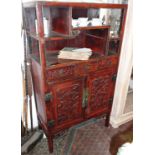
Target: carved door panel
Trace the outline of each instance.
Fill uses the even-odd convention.
[[[95,73],[88,76],[87,87],[87,107],[85,113],[86,111],[86,117],[90,117],[99,115],[103,112],[107,110],[108,110],[109,104],[110,95],[112,87],[112,71],[108,70],[104,70]]]
[[[76,80],[72,80],[58,84],[54,85],[52,88],[53,92],[54,116],[55,122],[55,126],[59,128],[66,126],[71,125],[82,120],[83,118],[82,104],[83,92],[84,81],[82,77],[81,79]]]

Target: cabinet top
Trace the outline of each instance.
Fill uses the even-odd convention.
[[[102,1],[95,1],[90,3],[90,1],[86,2],[74,1],[70,2],[64,1],[50,1],[46,0],[48,1],[38,1],[24,2],[23,5],[25,7],[36,7],[37,5],[50,6],[69,7],[77,7],[92,8],[120,8],[124,9],[127,8],[128,5],[127,4],[111,3],[105,3]]]

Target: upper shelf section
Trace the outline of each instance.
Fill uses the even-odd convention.
[[[110,36],[115,39],[120,38],[121,34],[121,30],[123,30],[122,25],[124,25],[125,17],[127,5],[125,4],[92,3],[65,2],[44,2],[38,1],[40,2],[28,2],[23,4],[25,8],[24,9],[25,28],[27,31],[29,36],[30,36],[35,39],[40,40],[38,39],[51,40],[60,40],[73,38],[77,36],[80,32],[81,31],[85,30],[98,29],[102,29],[109,28],[110,30]]]

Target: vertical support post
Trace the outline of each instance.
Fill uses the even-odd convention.
[[[43,9],[42,5],[38,2],[36,5],[37,22],[38,26],[39,40],[39,46],[40,58],[42,78],[42,84],[43,92],[46,92],[47,91],[46,88],[47,90],[46,85],[46,64],[45,51],[45,47],[44,34],[43,19]]]

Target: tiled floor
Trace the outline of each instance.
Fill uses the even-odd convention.
[[[92,119],[88,121],[75,126],[71,128],[63,134],[59,136],[54,139],[54,151],[51,155],[111,155],[109,151],[111,139],[114,135],[124,130],[133,123],[131,122],[130,122],[116,129],[112,128],[111,126],[107,128],[104,125],[104,120],[103,118],[101,119]],[[46,139],[42,139],[28,155],[50,155],[47,146]]]

